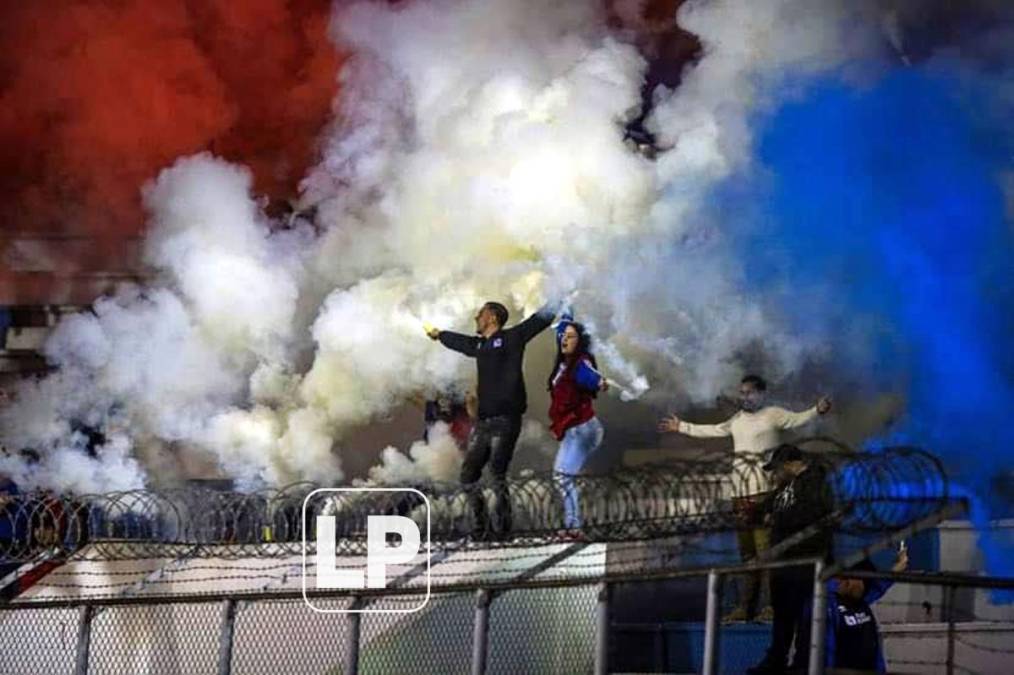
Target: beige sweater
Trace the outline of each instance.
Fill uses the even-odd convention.
[[[694,424],[681,420],[678,431],[686,435],[699,438],[733,437],[735,455],[745,461],[734,462],[733,490],[736,497],[770,490],[768,478],[759,467],[761,454],[775,447],[781,442],[781,431],[804,426],[818,416],[816,406],[801,412],[793,412],[777,406],[767,406],[755,412],[739,411],[726,421],[716,424]]]

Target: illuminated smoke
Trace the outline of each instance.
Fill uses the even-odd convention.
[[[250,174],[206,155],[178,162],[144,191],[152,225],[146,259],[160,271],[156,284],[96,304],[94,315],[75,316],[60,327],[47,350],[60,373],[24,391],[6,432],[8,445],[43,449],[41,483],[121,486],[145,480],[119,451],[103,450],[72,478],[53,457],[80,451],[83,441],[70,433],[70,420],[121,425],[145,467],[161,466],[175,457],[201,457],[247,483],[340,479],[342,455],[377,450],[345,447],[347,432],[383,416],[418,392],[469,384],[474,365],[422,337],[422,322],[467,332],[475,308],[487,298],[508,302],[518,318],[550,299],[573,295],[576,311],[595,333],[604,370],[631,394],[652,401],[706,401],[741,374],[748,355],[760,352],[771,380],[784,379],[816,361],[830,381],[871,366],[882,353],[862,328],[893,320],[879,308],[854,302],[845,285],[807,283],[824,272],[799,261],[823,260],[836,243],[817,217],[807,229],[786,228],[786,214],[772,200],[777,178],[766,173],[772,126],[793,103],[807,104],[811,84],[830,81],[848,91],[868,89],[897,67],[904,13],[889,36],[874,3],[789,0],[760,3],[721,1],[683,3],[677,20],[700,40],[700,59],[682,72],[679,87],[654,91],[655,106],[645,123],[663,150],[653,162],[623,142],[624,127],[640,113],[647,62],[597,2],[443,1],[354,5],[336,10],[331,27],[340,52],[351,54],[340,71],[341,98],[318,164],[303,180],[299,208],[316,211],[314,223],[297,218],[292,229],[270,223],[253,200]],[[412,449],[412,465],[388,452],[374,479],[453,476],[454,461],[447,446]],[[854,311],[846,327],[824,309],[837,301]],[[528,358],[547,354],[549,338],[540,338]],[[905,373],[882,367],[883,380],[904,381]],[[777,147],[807,149],[789,134]],[[817,153],[811,159],[818,175],[829,159]],[[809,276],[777,274],[793,264]]]
[[[51,261],[60,275],[82,268],[119,271],[133,266],[124,242],[138,234],[144,222],[138,188],[181,155],[207,150],[252,168],[257,191],[279,200],[296,196],[296,186],[308,167],[317,161],[316,141],[330,116],[340,58],[327,37],[329,0],[263,0],[237,3],[226,0],[49,0],[45,2],[4,3],[0,13],[0,166],[0,231],[0,249],[21,235],[85,237],[90,246],[51,250],[49,255],[70,255]],[[9,304],[38,293],[36,276],[0,271],[0,294]]]

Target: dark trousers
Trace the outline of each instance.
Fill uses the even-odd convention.
[[[768,665],[781,669],[785,667],[790,647],[795,641],[795,654],[791,665],[791,669],[807,669],[810,647],[812,603],[814,579],[814,571],[812,566],[802,566],[772,569],[770,577],[770,587],[773,615],[771,644],[764,660]]]
[[[470,434],[467,450],[460,476],[461,483],[465,486],[474,518],[473,530],[477,533],[495,532],[506,533],[511,530],[511,512],[506,477],[507,472],[521,428],[521,416],[500,416],[479,419]],[[489,521],[484,497],[479,483],[483,469],[489,462],[494,488],[493,520]]]

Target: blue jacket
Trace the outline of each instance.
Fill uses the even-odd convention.
[[[836,663],[837,634],[840,629],[841,617],[838,608],[839,603],[838,594],[838,582],[835,578],[827,582],[827,616],[825,665],[829,668],[835,667]],[[865,579],[866,589],[860,608],[864,605],[867,612],[873,617],[873,613],[869,606],[881,598],[892,585],[892,581],[880,579]],[[881,639],[877,628],[876,661],[876,673],[881,674],[886,673],[886,668]]]

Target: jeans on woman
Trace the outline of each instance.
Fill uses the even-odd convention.
[[[569,529],[582,527],[582,521],[580,514],[579,496],[575,476],[582,472],[589,460],[601,446],[604,434],[602,423],[594,416],[588,421],[567,430],[560,445],[554,465],[555,472],[560,474],[559,479],[562,490],[564,506],[564,526]]]

